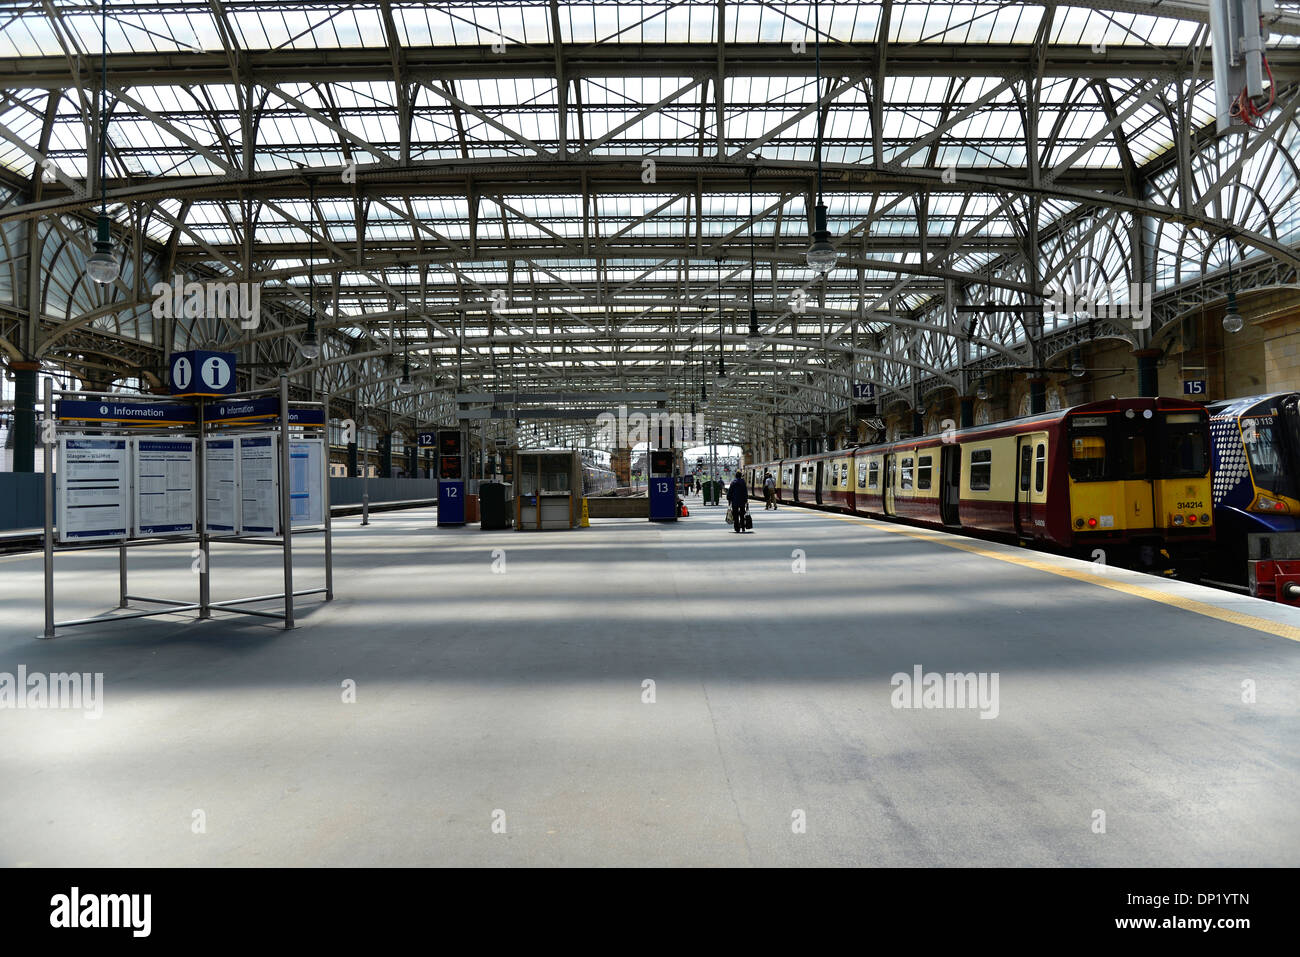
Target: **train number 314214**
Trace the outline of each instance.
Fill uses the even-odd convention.
[[[1193,502],[1177,502],[1177,508],[1181,510],[1186,509],[1202,509],[1203,507],[1202,502],[1198,501]]]

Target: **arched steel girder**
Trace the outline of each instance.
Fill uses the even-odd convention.
[[[513,195],[530,182],[530,170],[562,168],[574,178],[568,194],[581,195],[581,173],[625,169],[629,184],[640,182],[642,156],[605,158],[516,160],[496,163],[479,159],[452,159],[388,166],[358,167],[355,187],[339,182],[340,169],[179,178],[165,183],[117,186],[108,190],[109,204],[185,198],[261,199],[256,188],[279,184],[283,196],[299,197],[303,180],[313,180],[318,201],[338,195],[347,199],[389,197],[393,194],[383,189],[384,182],[421,173],[473,173],[476,183],[489,176],[508,177],[514,188],[499,191]],[[1284,262],[1300,267],[1300,253],[1263,235],[1192,210],[1184,210],[1117,193],[1104,193],[1052,183],[1035,183],[971,171],[962,171],[953,182],[944,182],[944,169],[913,168],[876,170],[856,164],[825,163],[826,192],[909,192],[1014,194],[1116,208],[1214,232],[1231,231],[1252,246]],[[733,162],[702,157],[676,158],[656,159],[659,180],[656,192],[672,192],[671,174],[690,178],[689,192],[694,192],[694,177],[700,173],[726,173],[731,178],[709,183],[709,192],[739,192],[748,188],[747,170],[756,164],[761,172],[800,176],[805,183],[815,174],[816,164],[796,161]],[[89,213],[98,201],[93,197],[63,195],[16,206],[0,207],[0,222],[65,213]],[[448,195],[447,187],[422,193],[415,182],[415,195]],[[689,185],[684,181],[678,187],[685,195]],[[480,185],[475,188],[484,196],[489,192]],[[913,267],[928,274],[931,267]],[[867,221],[848,233],[853,236]],[[890,264],[890,269],[910,264]]]

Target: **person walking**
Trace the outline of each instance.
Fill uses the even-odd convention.
[[[765,510],[769,509],[774,510],[777,508],[775,498],[775,480],[770,471],[765,469],[763,480],[763,489],[765,501]]]
[[[735,533],[743,533],[748,499],[748,490],[741,471],[737,470],[727,490],[727,496],[732,514]]]

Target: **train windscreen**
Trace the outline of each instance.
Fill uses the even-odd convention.
[[[1087,416],[1071,416],[1070,429],[1070,447],[1071,453],[1069,471],[1071,478],[1077,481],[1103,481],[1109,479],[1113,470],[1114,451],[1110,448],[1111,418],[1105,415]]]
[[[1287,441],[1278,415],[1261,415],[1257,416],[1245,416],[1240,420],[1243,442],[1254,481],[1259,488],[1268,489],[1276,494],[1296,497],[1296,482],[1294,471],[1288,467]]]
[[[1161,475],[1167,478],[1201,478],[1207,474],[1209,466],[1209,454],[1204,415],[1193,412],[1183,413],[1165,413],[1161,446]]]

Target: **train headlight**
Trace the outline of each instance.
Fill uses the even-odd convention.
[[[1075,523],[1075,527],[1079,529],[1083,528],[1085,524],[1084,518],[1076,518]]]
[[[1186,517],[1189,524],[1197,524],[1197,516],[1193,513]]]
[[[1173,525],[1178,526],[1182,526],[1184,523],[1184,519],[1182,515],[1174,515],[1172,521]]]
[[[1089,518],[1087,521],[1088,526],[1091,528],[1095,528],[1097,525],[1097,518]]]
[[[1211,520],[1210,515],[1207,513],[1201,515],[1201,520],[1203,524],[1209,524]]]
[[[1287,507],[1285,503],[1264,495],[1259,495],[1252,507],[1253,510],[1266,511],[1286,511]]]

